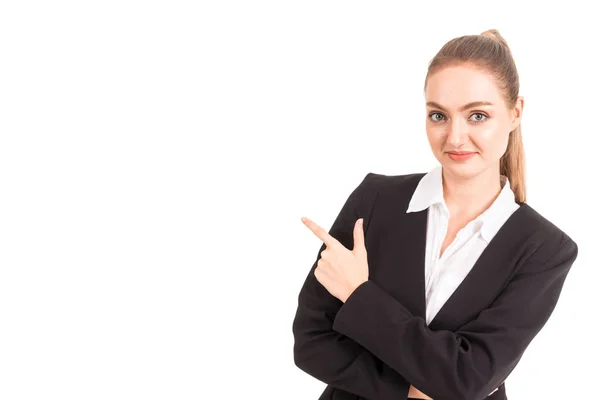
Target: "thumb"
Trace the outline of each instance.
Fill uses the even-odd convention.
[[[354,245],[353,252],[362,254],[366,253],[364,241],[363,218],[361,218],[356,221],[354,229]]]

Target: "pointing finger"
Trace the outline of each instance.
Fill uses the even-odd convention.
[[[308,218],[302,216],[302,221],[327,247],[339,245],[339,241],[333,237],[324,229],[314,222]]]

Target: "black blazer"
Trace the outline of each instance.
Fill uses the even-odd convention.
[[[410,199],[424,173],[392,176],[369,172],[348,198],[328,232],[349,249],[353,249],[353,228],[357,218],[364,218],[365,240],[369,266],[369,280],[358,287],[344,303],[334,297],[316,280],[314,273],[323,245],[299,293],[297,310],[293,323],[295,365],[328,385],[319,399],[342,399],[397,400],[406,399],[411,384],[435,400],[507,400],[504,381],[515,367],[529,344],[546,323],[555,307],[566,277],[578,253],[578,247],[571,238],[525,203],[507,220],[486,248],[464,280],[428,325],[425,321],[425,287],[424,268],[428,209],[415,213],[406,213]],[[498,391],[487,397],[498,386]]]

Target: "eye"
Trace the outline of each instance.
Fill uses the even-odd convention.
[[[486,120],[490,118],[485,114],[480,112],[476,112],[471,115],[471,117],[475,116],[479,117],[471,120],[471,121],[475,123],[481,123],[486,121]],[[433,112],[428,115],[430,120],[436,123],[443,122],[441,121],[445,118],[443,114],[439,112]],[[435,116],[439,116],[439,118],[437,117]]]
[[[442,120],[440,119],[433,118],[434,115],[442,116],[443,119],[443,114],[442,114],[438,112],[434,112],[428,115],[429,119],[433,121],[434,122],[439,122]]]
[[[482,113],[475,113],[471,115],[474,116],[481,116],[482,118],[475,119],[474,122],[478,123],[483,122],[488,119],[488,116]]]

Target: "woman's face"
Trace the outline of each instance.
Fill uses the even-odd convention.
[[[425,91],[426,105],[426,129],[429,143],[436,158],[448,173],[459,178],[471,178],[494,167],[497,172],[499,166],[499,161],[507,149],[509,133],[519,125],[523,104],[523,98],[519,97],[516,106],[509,110],[500,91],[491,75],[467,64],[445,67],[429,77]],[[468,154],[460,155],[455,152]]]

